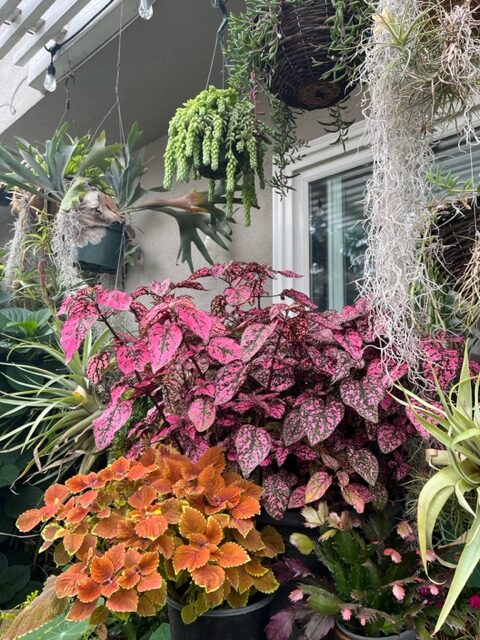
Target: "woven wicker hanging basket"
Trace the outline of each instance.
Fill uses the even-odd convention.
[[[437,217],[436,222],[439,236],[443,246],[442,261],[452,288],[456,290],[460,287],[466,270],[472,258],[480,227],[480,196],[463,202],[460,201],[439,206],[437,210]]]
[[[342,101],[351,90],[348,79],[337,81],[333,78],[325,80],[323,75],[334,67],[334,54],[330,50],[331,45],[330,26],[326,21],[336,13],[331,0],[306,0],[292,3],[287,0],[281,0],[281,8],[278,28],[279,40],[277,56],[270,90],[289,106],[305,110],[312,110],[330,107]]]

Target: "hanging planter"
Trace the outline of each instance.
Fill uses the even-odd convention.
[[[306,110],[322,109],[334,106],[346,98],[352,89],[351,78],[345,76],[338,80],[330,74],[338,61],[332,48],[331,21],[335,16],[336,10],[331,0],[307,0],[303,2],[281,2],[278,29],[278,46],[271,86],[271,91],[290,107]]]
[[[89,243],[77,250],[77,258],[78,264],[81,270],[93,273],[116,273],[123,262],[125,243],[125,225],[116,223],[110,227],[106,228],[103,236],[98,244]]]
[[[405,631],[398,634],[387,636],[377,637],[375,638],[367,636],[357,634],[349,630],[341,623],[337,622],[335,630],[335,638],[338,640],[365,640],[367,637],[370,640],[415,640],[416,636],[415,632],[409,631]]]
[[[264,640],[264,630],[268,623],[270,614],[269,608],[274,596],[272,595],[244,607],[236,609],[222,609],[208,611],[191,624],[187,625],[182,621],[181,613],[182,605],[171,598],[167,597],[168,614],[170,624],[171,640],[237,640],[241,637],[250,640]]]

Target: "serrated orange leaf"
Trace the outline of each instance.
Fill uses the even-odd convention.
[[[216,513],[218,514],[213,514],[212,518],[215,518],[220,525],[222,529],[229,527],[230,523],[230,517],[228,514],[222,513]]]
[[[142,575],[145,576],[157,570],[159,562],[158,555],[156,552],[150,552],[142,554],[138,561],[138,567]]]
[[[166,500],[161,503],[161,512],[169,524],[178,524],[181,518],[183,511],[181,504],[179,500],[175,498],[171,498]]]
[[[78,475],[74,476],[66,481],[65,483],[70,492],[74,494],[82,492],[86,489],[95,488],[100,488],[104,486],[103,481],[96,473],[92,472],[84,475]]]
[[[226,568],[233,567],[237,567],[245,564],[250,561],[250,557],[245,550],[238,544],[234,542],[227,542],[219,547],[219,552],[218,564],[222,567]]]
[[[243,520],[231,517],[229,522],[228,527],[236,530],[240,532],[242,536],[246,537],[250,531],[254,529],[254,523],[252,519],[247,520]]]
[[[226,568],[225,570],[226,578],[230,584],[234,589],[238,590],[239,586],[239,570],[236,566],[232,568]]]
[[[159,552],[163,558],[170,559],[172,556],[175,548],[175,544],[171,536],[164,534],[156,539],[150,547],[154,550]]]
[[[205,532],[207,521],[203,514],[197,510],[187,506],[179,522],[179,533],[185,538],[190,539],[191,535],[197,533],[203,534]]]
[[[274,527],[267,525],[261,532],[261,536],[263,541],[265,545],[265,549],[263,553],[265,557],[273,558],[285,551],[285,545],[282,537]]]
[[[119,539],[129,539],[135,537],[135,524],[131,521],[119,520],[116,530],[116,537]]]
[[[204,566],[208,561],[210,557],[210,553],[208,549],[202,548],[197,549],[192,546],[183,545],[176,548],[173,559],[174,567],[176,573],[184,569],[186,569],[191,572],[193,570]]]
[[[109,580],[113,577],[114,571],[114,566],[111,560],[105,557],[95,557],[92,561],[90,568],[90,574],[93,580],[98,583],[101,584],[111,581]]]
[[[208,543],[214,545],[218,545],[222,540],[224,536],[223,530],[218,522],[219,521],[212,517],[207,518],[207,523],[205,531],[205,536]]]
[[[206,494],[211,493],[213,496],[225,487],[225,482],[221,475],[213,465],[210,465],[202,470],[198,478],[198,484],[203,487]]]
[[[90,617],[96,607],[96,602],[83,603],[77,600],[73,605],[66,617],[67,621],[81,621],[86,619]]]
[[[242,489],[244,494],[249,496],[259,501],[263,494],[263,488],[256,484],[243,478],[237,474],[228,474],[228,480],[226,476],[226,480],[227,484],[233,484],[238,487]]]
[[[275,592],[279,588],[279,583],[276,579],[272,571],[268,571],[264,576],[253,579],[254,585],[256,589],[262,593],[266,594],[270,594]]]
[[[42,520],[42,513],[40,509],[31,509],[26,511],[17,519],[16,524],[17,528],[22,532],[26,532],[30,531],[39,524]]]
[[[83,533],[69,532],[65,534],[63,541],[64,548],[67,553],[72,556],[79,550],[82,545],[85,538],[85,534]]]
[[[119,581],[117,577],[115,577],[108,583],[106,583],[102,585],[102,595],[108,598],[110,597],[120,589]]]
[[[248,574],[243,566],[238,568],[239,577],[239,581],[237,591],[242,594],[248,591],[253,585],[253,577]]]
[[[83,603],[87,603],[96,602],[102,593],[102,586],[89,577],[88,577],[78,582],[77,595],[78,599]]]
[[[96,547],[97,539],[93,534],[87,534],[85,537],[80,549],[76,552],[76,556],[79,560],[86,561],[87,558],[92,550]]]
[[[134,463],[130,468],[127,474],[127,479],[134,481],[139,480],[144,478],[156,468],[148,468],[142,464]]]
[[[151,505],[157,497],[157,493],[155,489],[150,485],[143,485],[131,496],[129,497],[128,502],[132,507],[140,511]]]
[[[121,589],[108,598],[106,602],[106,605],[109,610],[115,612],[136,612],[138,604],[138,596],[135,590],[125,590]]]
[[[158,589],[162,586],[163,582],[161,574],[156,573],[152,573],[144,577],[143,576],[137,586],[138,592],[146,592],[151,590]]]
[[[56,545],[54,552],[54,561],[57,567],[62,566],[66,564],[71,561],[71,556],[67,552],[64,547],[62,542]]]
[[[44,497],[44,501],[46,505],[55,504],[59,506],[70,493],[69,489],[65,485],[59,484],[52,484],[45,492]]]
[[[76,595],[78,582],[86,577],[84,565],[81,563],[76,563],[56,578],[55,585],[55,590],[58,598],[69,597]]]
[[[110,470],[114,475],[113,477],[116,479],[121,480],[126,477],[130,469],[131,461],[123,457],[121,457],[116,460],[109,466]]]
[[[224,588],[223,586],[218,589],[214,591],[205,594],[205,600],[209,608],[214,608],[220,605],[224,600]]]
[[[199,469],[201,470],[211,465],[213,465],[218,472],[222,473],[226,466],[225,456],[222,447],[212,447],[205,452],[200,458],[197,464]]]
[[[105,554],[104,553],[104,558],[108,559],[113,565],[114,573],[124,566],[125,560],[125,556],[126,552],[124,543],[119,543],[109,548]]]
[[[268,568],[262,566],[260,558],[252,558],[250,562],[245,565],[245,569],[250,576],[256,577],[260,577],[264,575],[268,572]]]
[[[140,580],[140,576],[134,567],[128,567],[121,573],[119,579],[118,577],[118,582],[119,586],[125,589],[130,589],[137,585]]]
[[[81,507],[88,509],[93,503],[97,498],[99,494],[98,490],[91,489],[83,494],[83,495],[78,497],[77,502]]]
[[[247,495],[242,495],[239,502],[236,506],[231,509],[231,514],[234,518],[243,520],[244,519],[250,519],[256,515],[260,514],[260,505],[259,501],[252,497]]]
[[[135,533],[142,538],[153,540],[164,534],[168,527],[168,523],[163,515],[154,515],[156,516],[151,516],[140,522],[135,526]]]
[[[260,532],[256,529],[252,529],[245,537],[240,534],[240,532],[236,531],[233,532],[236,541],[248,551],[253,552],[257,552],[265,549],[265,545],[261,537]]]
[[[247,605],[249,597],[249,592],[247,591],[240,593],[232,589],[231,589],[226,599],[230,607],[237,609],[238,608],[243,608]]]
[[[124,565],[126,567],[137,567],[139,559],[140,559],[140,554],[137,550],[133,549],[127,549],[125,554]]]
[[[214,565],[206,565],[191,572],[192,578],[197,586],[204,588],[207,593],[213,592],[219,589],[223,584],[225,580],[225,573],[222,568]]]
[[[83,521],[88,514],[88,509],[82,507],[78,505],[68,510],[66,515],[66,519],[69,523],[73,524],[77,524]]]

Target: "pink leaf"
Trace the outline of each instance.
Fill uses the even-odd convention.
[[[398,426],[390,424],[384,424],[379,427],[377,434],[377,440],[380,451],[384,454],[390,453],[406,442],[406,434],[404,431],[400,430]]]
[[[212,425],[216,416],[216,409],[212,401],[206,398],[197,398],[190,406],[188,412],[188,416],[198,432],[203,432],[208,430]]]
[[[305,489],[305,504],[307,504],[321,499],[329,488],[332,482],[331,476],[326,472],[316,472],[310,478]]]
[[[218,371],[216,381],[216,396],[214,404],[216,405],[220,405],[224,404],[233,398],[244,382],[246,378],[246,370],[244,366],[241,362],[233,362],[223,367]]]
[[[288,504],[288,509],[296,509],[304,507],[306,503],[305,501],[306,487],[302,486],[294,489],[290,497]]]
[[[61,330],[60,339],[60,343],[65,353],[65,359],[67,363],[69,362],[82,343],[88,331],[98,319],[99,315],[99,311],[95,305],[91,304],[89,305],[84,305],[80,315],[76,314],[69,317],[64,323]]]
[[[238,462],[244,476],[248,477],[265,459],[268,455],[271,449],[272,443],[270,435],[265,429],[255,427],[254,425],[244,425],[238,429],[234,439]]]
[[[359,380],[348,378],[342,381],[340,388],[342,398],[345,403],[351,407],[361,416],[367,420],[377,424],[379,419],[378,412],[378,407],[385,394],[385,388],[375,379],[364,378]]]
[[[291,489],[286,479],[279,474],[272,474],[265,477],[263,483],[264,492],[262,498],[262,503],[269,515],[273,518],[278,519],[282,519],[288,506],[289,499],[291,494]]]
[[[289,290],[284,290],[281,294],[282,299],[287,296],[296,302],[310,309],[316,309],[317,305],[305,294],[301,292],[291,289],[287,289]]]
[[[179,307],[177,312],[180,319],[193,333],[205,341],[208,339],[212,326],[212,320],[210,316],[203,311],[190,307]]]
[[[289,412],[283,421],[282,436],[285,445],[289,446],[301,440],[305,434],[305,423],[301,419],[299,411],[295,410]]]
[[[252,290],[250,286],[243,285],[233,288],[227,288],[224,293],[227,303],[232,306],[241,306],[250,300],[252,294]]]
[[[106,290],[101,289],[97,293],[96,299],[98,304],[105,306],[117,311],[128,311],[132,302],[132,297],[124,291],[116,290]]]
[[[165,295],[169,290],[171,286],[171,282],[168,278],[162,281],[163,282],[154,281],[151,283],[149,288],[152,294],[161,298],[165,296]]]
[[[341,492],[343,497],[347,503],[354,507],[358,514],[363,514],[365,507],[365,501],[358,490],[358,488],[354,485],[348,485],[341,488]]]
[[[241,359],[241,348],[232,338],[216,337],[218,338],[213,338],[207,346],[207,351],[211,358],[222,364],[228,364],[233,361]]]
[[[300,410],[300,416],[305,432],[310,443],[313,446],[327,439],[334,431],[343,418],[344,414],[344,405],[332,396],[329,396],[326,402],[322,399],[318,398],[311,398],[302,403]]]
[[[110,445],[119,429],[128,421],[132,414],[133,402],[130,400],[124,400],[119,402],[117,398],[113,398],[101,416],[94,420],[92,424],[96,448],[102,450]]]
[[[364,346],[362,337],[360,335],[356,330],[352,329],[345,329],[347,330],[334,332],[334,336],[337,343],[342,346],[353,359],[358,360],[362,360]]]
[[[245,362],[250,360],[263,346],[268,339],[276,329],[277,324],[274,322],[266,325],[257,323],[252,324],[245,329],[241,339],[241,344],[242,358]]]
[[[366,449],[356,450],[358,449],[350,449],[348,452],[348,459],[353,469],[358,475],[372,486],[376,484],[379,472],[379,464],[377,459],[371,452]]]
[[[109,365],[110,357],[106,351],[102,353],[98,353],[91,357],[87,365],[85,374],[88,380],[93,384],[98,384],[101,380],[103,374],[106,369]]]
[[[182,333],[176,325],[172,324],[167,325],[157,324],[152,327],[149,333],[148,339],[151,358],[152,371],[156,372],[171,361],[182,341]]]
[[[144,341],[140,340],[133,342],[127,342],[122,344],[116,348],[116,356],[117,364],[120,370],[127,375],[128,375],[136,371],[142,372],[150,361],[151,356],[148,348]]]
[[[265,633],[267,640],[287,640],[291,637],[295,621],[295,612],[293,608],[285,608],[271,617],[269,623],[265,629]]]

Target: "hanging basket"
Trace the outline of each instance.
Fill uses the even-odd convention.
[[[331,28],[327,21],[336,13],[332,0],[305,0],[301,2],[286,2],[282,0],[278,29],[279,39],[277,55],[271,86],[271,91],[291,107],[306,110],[328,108],[342,101],[351,91],[348,78],[337,81],[333,78],[324,79],[325,74],[335,66],[334,52],[329,51],[332,43],[330,34]]]
[[[480,196],[475,198],[439,206],[437,210],[437,217],[436,221],[439,237],[443,246],[442,261],[447,276],[453,289],[457,290],[461,285],[466,270],[471,261],[475,245],[478,240],[478,233],[480,229]]]
[[[106,228],[104,236],[98,244],[89,243],[82,247],[78,248],[77,256],[79,268],[83,271],[93,273],[116,273],[123,263],[123,259],[125,244],[125,236],[126,232],[124,224],[114,223],[110,227]]]

